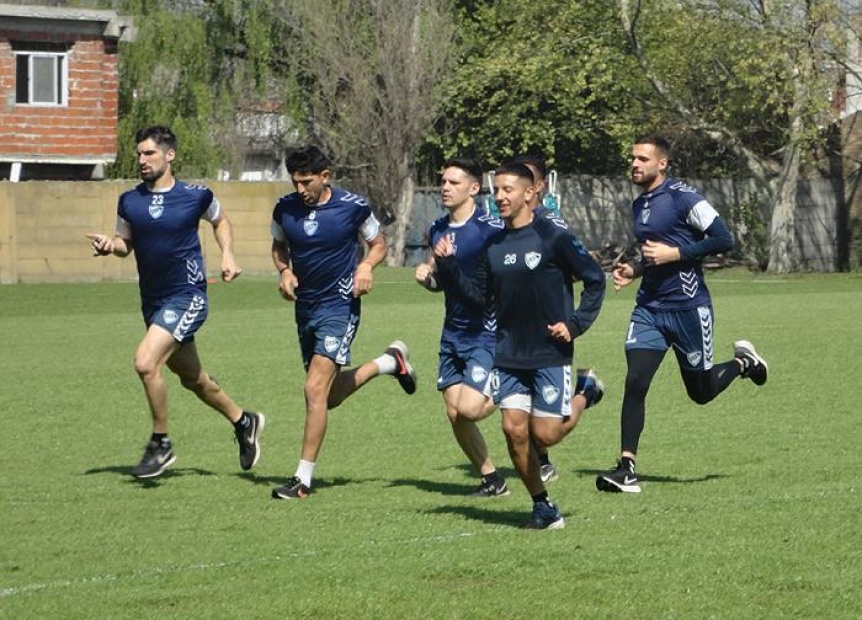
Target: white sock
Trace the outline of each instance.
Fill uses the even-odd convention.
[[[311,482],[316,463],[304,460],[300,460],[295,475],[300,478],[301,482],[307,487],[311,488]]]
[[[386,374],[390,375],[395,374],[397,367],[396,359],[391,354],[385,354],[373,360],[378,366],[380,374]]]

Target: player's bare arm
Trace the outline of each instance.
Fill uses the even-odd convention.
[[[298,280],[291,270],[290,255],[289,249],[286,243],[273,240],[271,247],[271,254],[274,265],[279,274],[279,294],[287,301],[296,301],[296,288],[298,285]]]
[[[212,222],[213,230],[215,238],[222,252],[221,271],[221,277],[224,282],[230,282],[241,275],[242,269],[236,261],[233,251],[233,235],[232,226],[228,218],[222,214],[222,216]]]
[[[112,254],[121,257],[127,256],[132,250],[132,246],[131,241],[118,236],[113,236],[97,233],[85,233],[85,235],[91,242],[91,247],[93,251],[93,256],[106,256]]]
[[[359,297],[368,293],[373,289],[373,269],[385,259],[386,253],[386,244],[384,234],[379,234],[368,242],[368,249],[366,255],[357,266],[354,276],[354,297]]]

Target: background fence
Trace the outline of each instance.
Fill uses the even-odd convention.
[[[136,278],[134,260],[106,260],[92,257],[85,232],[114,232],[117,199],[121,193],[135,184],[131,181],[57,182],[33,182],[20,183],[0,182],[0,283],[94,280],[127,280]],[[560,179],[563,216],[588,248],[595,250],[611,245],[628,246],[631,242],[630,204],[637,190],[626,178],[580,177]],[[235,229],[235,252],[246,273],[272,273],[269,224],[274,203],[290,188],[283,183],[207,182],[226,209]],[[835,271],[837,248],[837,188],[828,180],[800,182],[796,226],[801,267],[813,271]],[[757,213],[751,202],[752,187],[727,181],[693,182],[728,221],[740,241],[750,243],[763,242],[769,223],[767,213]],[[405,262],[411,266],[426,258],[425,234],[433,220],[445,214],[437,189],[422,189],[416,192],[414,213],[408,228]],[[220,256],[208,223],[203,225],[201,237],[205,256]],[[216,257],[207,261],[210,274],[219,272]]]

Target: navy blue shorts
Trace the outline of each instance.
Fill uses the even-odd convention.
[[[519,409],[527,412],[536,417],[556,417],[569,418],[571,413],[572,386],[571,379],[571,365],[565,365],[531,369],[495,368],[492,376],[493,400],[502,409]]]
[[[665,351],[672,346],[681,368],[698,371],[712,368],[714,351],[713,310],[711,306],[702,306],[688,310],[664,312],[654,312],[638,306],[633,311],[625,342],[625,350],[644,349]]]
[[[350,348],[355,337],[360,323],[361,306],[359,299],[353,299],[347,303],[331,304],[297,304],[296,311],[297,332],[304,366],[307,371],[313,355],[320,355],[331,359],[339,366],[350,365]]]
[[[473,341],[464,343],[458,342],[441,341],[438,362],[437,389],[441,391],[453,385],[461,384],[472,388],[481,393],[490,394],[488,382],[493,367],[495,343],[491,342],[486,345]]]
[[[202,327],[208,315],[208,302],[206,294],[200,291],[194,291],[173,296],[157,304],[143,303],[142,308],[143,316],[147,328],[154,324],[166,330],[179,343],[193,342],[195,333]]]

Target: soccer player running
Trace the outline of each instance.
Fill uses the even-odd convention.
[[[631,284],[636,277],[643,276],[625,340],[627,371],[621,415],[621,452],[616,468],[597,477],[596,486],[601,492],[641,492],[636,470],[638,443],[645,424],[645,400],[652,380],[669,348],[673,347],[688,396],[697,404],[706,404],[727,388],[736,377],[747,378],[759,386],[767,381],[768,366],[749,341],[741,340],[734,343],[734,359],[717,365],[713,363],[713,310],[702,267],[704,256],[729,251],[733,246],[732,234],[716,211],[701,195],[681,181],[666,176],[670,158],[670,145],[665,138],[652,134],[637,139],[632,149],[631,181],[643,191],[632,203],[635,237],[641,247],[642,261],[620,264],[612,271],[615,290]]]
[[[492,370],[496,335],[496,316],[492,307],[477,307],[470,304],[455,286],[440,287],[434,276],[434,262],[433,258],[417,266],[415,276],[418,283],[430,291],[443,291],[445,298],[445,316],[439,349],[437,388],[442,393],[447,415],[457,442],[472,464],[481,475],[482,480],[472,497],[496,497],[510,494],[506,484],[489,455],[486,443],[476,422],[491,413],[495,408],[490,395],[484,392]],[[472,276],[488,242],[503,231],[503,222],[489,215],[474,202],[481,189],[482,169],[472,159],[456,158],[445,163],[441,181],[442,203],[449,213],[433,223],[428,233],[429,245],[433,248],[444,236],[452,243],[454,259],[467,277]],[[467,418],[472,414],[478,418]]]
[[[279,292],[284,299],[295,303],[295,318],[306,378],[304,388],[306,415],[301,455],[296,472],[285,484],[272,490],[274,499],[297,499],[307,497],[311,491],[314,471],[327,427],[328,412],[373,378],[382,374],[393,375],[407,394],[415,393],[416,381],[407,346],[399,340],[394,341],[380,357],[349,370],[342,369],[350,363],[350,349],[360,323],[361,296],[371,291],[373,282],[372,271],[387,256],[385,239],[367,201],[362,197],[330,184],[332,164],[319,148],[309,145],[293,151],[286,159],[286,166],[296,191],[281,198],[274,208],[271,226],[273,262],[279,273]],[[359,262],[360,237],[368,248]]]
[[[535,151],[514,157],[514,161],[526,165],[533,174],[534,184],[534,193],[529,205],[536,217],[552,218],[561,218],[559,207],[551,195],[543,194],[546,188],[547,168],[544,157]],[[591,405],[597,404],[604,395],[604,385],[591,368],[577,369],[577,384],[572,398],[577,397],[577,393],[583,391],[588,383],[595,386],[596,396]],[[557,468],[550,460],[547,447],[533,443],[540,462],[540,472],[543,482],[549,482],[557,480],[559,476]],[[572,426],[577,426],[583,409],[574,404],[572,410]]]
[[[161,371],[165,366],[179,377],[182,386],[191,391],[202,401],[233,423],[242,470],[253,468],[260,456],[260,436],[265,424],[264,414],[243,410],[201,366],[194,338],[208,316],[207,282],[198,230],[200,219],[209,222],[222,253],[221,278],[230,283],[243,272],[234,258],[232,226],[219,202],[208,188],[179,182],[173,175],[172,166],[177,154],[178,140],[170,128],[162,126],[153,126],[138,131],[135,138],[140,175],[143,182],[119,197],[115,235],[88,233],[94,255],[124,257],[135,251],[143,317],[147,330],[135,353],[134,367],[142,382],[152,417],[152,434],[141,461],[131,472],[136,478],[153,478],[162,474],[176,459],[168,433],[167,387]]]
[[[530,438],[545,446],[552,446],[561,441],[572,429],[571,365],[574,351],[573,341],[590,327],[599,313],[605,292],[605,276],[601,268],[561,220],[535,217],[529,205],[535,191],[532,173],[524,164],[513,162],[499,166],[495,174],[495,199],[506,227],[504,233],[489,243],[472,279],[461,271],[454,257],[454,248],[448,237],[442,237],[434,248],[438,279],[444,287],[454,282],[474,307],[481,308],[496,304],[498,324],[494,371],[490,380],[495,402],[500,405],[510,458],[533,501],[532,517],[525,526],[530,529],[555,529],[564,527],[565,521],[557,506],[550,501],[540,474],[540,465]],[[574,402],[581,410],[596,401],[595,384],[586,387]],[[579,306],[574,310],[572,282],[577,277],[583,284]]]

